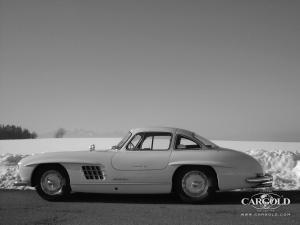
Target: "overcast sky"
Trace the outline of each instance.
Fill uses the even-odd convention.
[[[60,1],[0,0],[0,123],[21,125],[39,133],[55,130],[60,127],[71,129],[79,128],[100,132],[125,131],[133,127],[156,126],[173,126],[189,129],[211,139],[246,140],[300,141],[300,1],[252,1],[222,1],[162,1],[128,1],[124,0],[116,1]]]

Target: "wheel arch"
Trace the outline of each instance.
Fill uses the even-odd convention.
[[[178,174],[181,170],[190,169],[198,169],[202,170],[206,172],[214,178],[214,185],[216,188],[216,190],[219,190],[218,179],[217,173],[216,173],[215,169],[211,166],[206,165],[190,164],[182,164],[184,165],[179,165],[174,172],[172,178],[172,191],[173,193],[174,189],[175,180]]]
[[[66,169],[62,164],[58,163],[40,163],[42,164],[38,164],[34,169],[32,173],[31,180],[31,186],[34,187],[37,185],[39,173],[42,169],[51,168],[51,167],[53,168],[55,167],[61,169],[64,173],[64,175],[66,175],[67,182],[70,184],[70,177],[67,170]]]

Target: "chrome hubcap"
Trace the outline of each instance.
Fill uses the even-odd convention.
[[[58,195],[62,193],[63,186],[66,184],[65,180],[59,172],[54,170],[49,170],[44,173],[41,178],[41,187],[44,192],[49,195]]]
[[[189,171],[189,172],[185,174],[182,180],[182,188],[185,194],[191,197],[200,197],[205,194],[207,193],[208,187],[208,181],[206,175],[199,171]]]

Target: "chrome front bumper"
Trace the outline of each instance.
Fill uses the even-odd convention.
[[[18,181],[14,183],[14,186],[30,186],[29,182],[19,181]]]
[[[272,187],[273,177],[269,174],[265,174],[263,175],[259,175],[253,178],[247,178],[246,181],[248,183],[254,184],[255,185],[254,188],[261,188],[268,187]]]

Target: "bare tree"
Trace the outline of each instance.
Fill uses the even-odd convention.
[[[66,130],[64,128],[60,128],[55,132],[54,137],[57,138],[61,138],[66,134]]]

